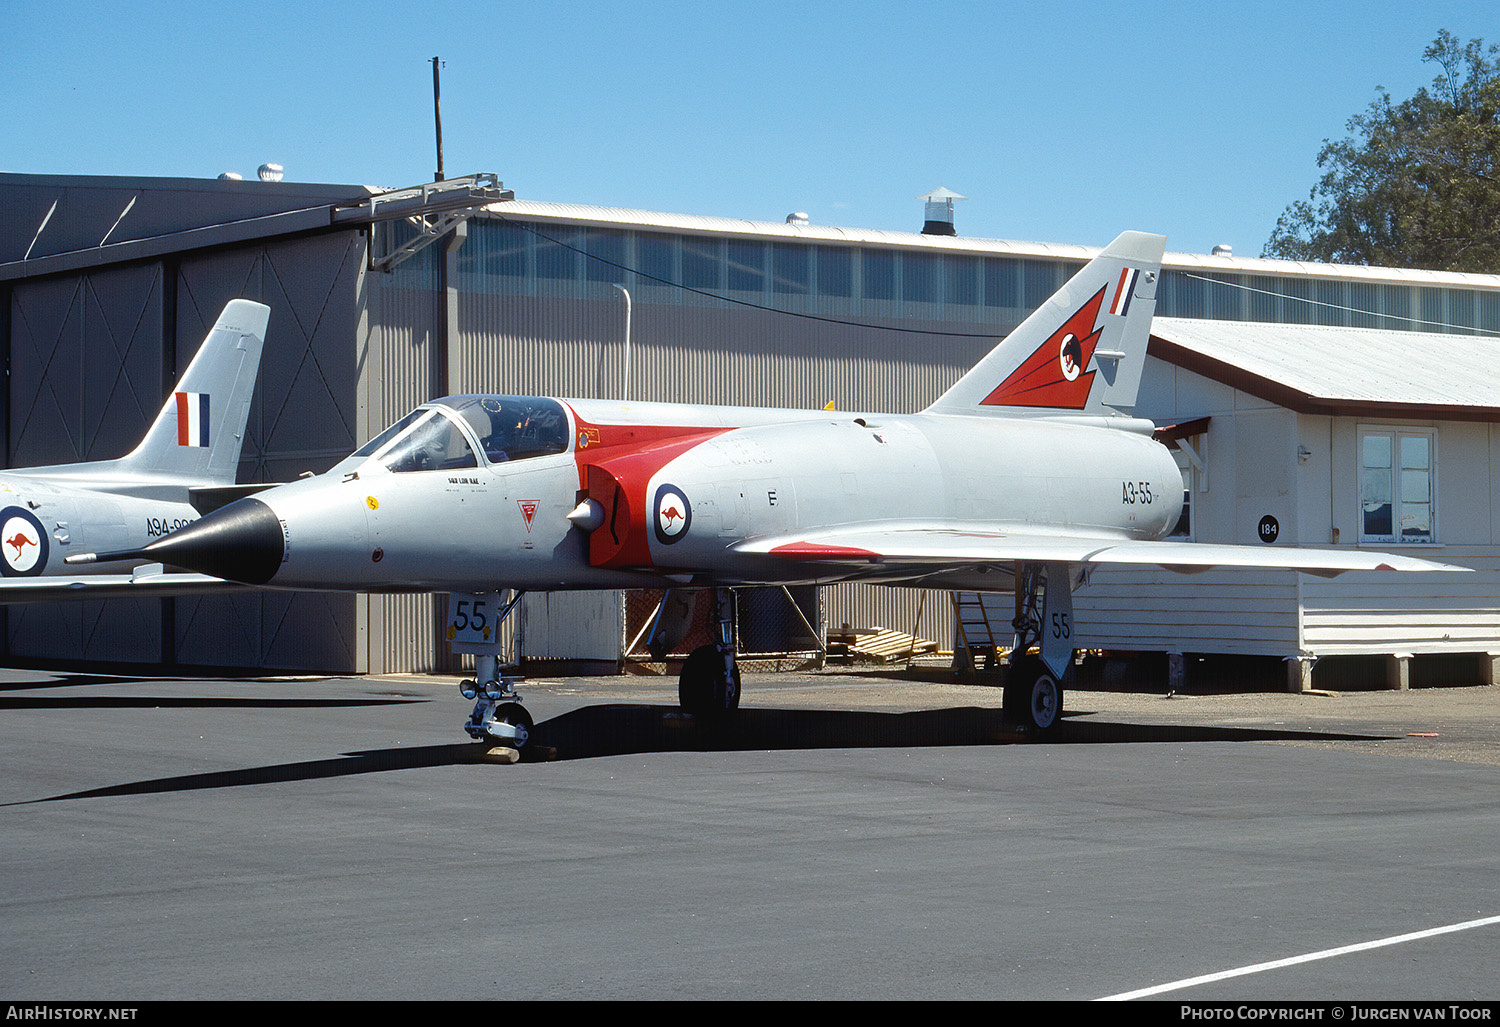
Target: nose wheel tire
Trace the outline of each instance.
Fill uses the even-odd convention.
[[[486,722],[486,730],[491,738],[517,749],[524,749],[530,741],[534,728],[534,721],[528,711],[519,703],[507,702],[498,705]]]
[[[477,741],[509,747],[519,751],[528,746],[534,731],[534,720],[524,706],[514,701],[497,701],[491,697],[480,696],[465,728],[466,732]]]

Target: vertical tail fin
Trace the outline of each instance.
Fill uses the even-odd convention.
[[[119,467],[142,477],[192,479],[201,484],[230,484],[234,483],[269,317],[269,307],[253,301],[236,298],[227,304],[139,446],[119,461]]]
[[[1128,231],[1116,238],[929,408],[933,413],[1015,412],[1022,409],[1100,414],[1134,409],[1155,305],[1156,286],[1164,250],[1164,237]]]

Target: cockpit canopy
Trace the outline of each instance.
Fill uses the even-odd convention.
[[[477,442],[486,462],[493,464],[567,452],[570,432],[567,416],[560,403],[546,398],[480,395],[446,397],[414,410],[356,451],[355,458],[374,458],[392,472],[472,468],[479,465],[471,439]]]

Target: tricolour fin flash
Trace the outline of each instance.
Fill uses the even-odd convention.
[[[1127,231],[1114,240],[930,407],[927,412],[972,414],[1023,409],[1099,414],[1132,410],[1135,404],[1155,305],[1156,286],[1164,249],[1164,236]]]

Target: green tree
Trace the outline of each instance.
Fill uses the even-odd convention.
[[[1280,217],[1262,255],[1269,257],[1322,262],[1494,273],[1500,272],[1500,47],[1475,39],[1464,45],[1445,29],[1424,52],[1423,61],[1437,64],[1441,71],[1432,84],[1401,103],[1394,103],[1383,87],[1365,112],[1348,120],[1351,136],[1339,142],[1324,142],[1317,165],[1326,170],[1307,201],[1294,202]]]

